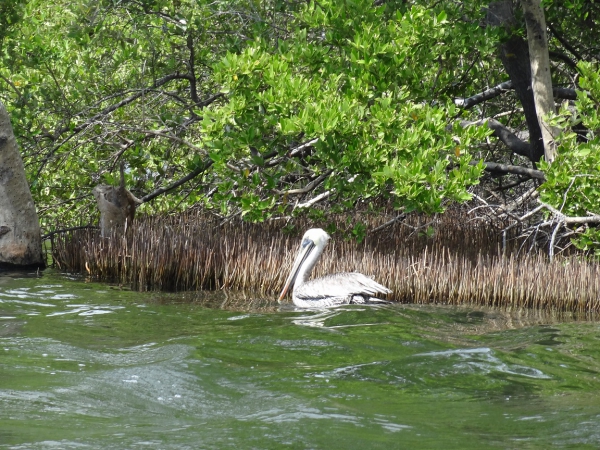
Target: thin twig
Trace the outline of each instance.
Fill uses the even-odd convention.
[[[62,229],[56,230],[53,231],[48,233],[41,236],[42,241],[46,240],[50,238],[56,234],[58,234],[84,229],[99,229],[99,227],[97,226],[90,225],[86,225],[84,226],[79,226]]]

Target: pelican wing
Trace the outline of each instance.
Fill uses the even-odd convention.
[[[364,302],[371,300],[378,300],[374,296],[378,294],[386,294],[391,292],[391,290],[362,274],[354,273],[338,273],[307,281],[301,285],[296,287],[293,294],[294,298],[303,302],[313,302],[316,304],[326,303],[331,305],[349,303],[358,298],[362,298]]]

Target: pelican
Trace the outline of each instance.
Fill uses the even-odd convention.
[[[317,228],[309,230],[304,234],[298,255],[295,260],[290,274],[279,297],[279,303],[284,297],[293,283],[293,292],[292,297],[295,305],[301,307],[328,307],[352,303],[388,303],[373,296],[378,293],[391,294],[391,290],[360,273],[341,273],[331,274],[317,279],[307,280],[312,270],[323,251],[330,237],[324,230]]]

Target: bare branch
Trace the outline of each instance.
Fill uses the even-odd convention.
[[[514,88],[512,80],[510,80],[467,98],[455,98],[454,103],[458,106],[465,109],[469,109],[479,104],[496,97]],[[576,90],[568,88],[554,87],[553,90],[553,97],[570,100],[577,100]],[[556,56],[556,54],[551,52],[552,55]]]
[[[140,200],[144,203],[149,201],[164,193],[168,192],[180,186],[196,177],[207,170],[212,166],[213,162],[212,160],[208,160],[204,165],[200,166],[190,173],[184,177],[168,186],[163,188],[159,188],[152,192],[142,197]]]
[[[520,207],[527,201],[535,199],[539,197],[539,192],[536,185],[522,195],[510,202],[500,207],[499,210],[501,212],[508,212]]]
[[[519,166],[502,164],[490,162],[484,162],[484,169],[489,172],[501,174],[505,174],[509,173],[514,174],[527,176],[531,178],[539,179],[545,182],[545,176],[543,172],[539,170],[531,169],[525,167]],[[469,164],[474,165],[479,163],[475,161],[473,161]]]
[[[374,234],[390,226],[399,221],[403,221],[406,216],[406,213],[402,213],[393,219],[379,226],[372,230],[369,234]]]
[[[141,198],[141,202],[147,202],[186,183],[207,170],[213,165],[213,161],[208,159],[203,166],[199,167],[184,177],[177,181],[166,187],[157,189]],[[168,134],[163,131],[147,130],[134,130],[151,135],[165,137],[185,145],[197,152],[207,155],[206,151],[192,144],[185,140],[171,134]],[[293,149],[290,153],[296,155],[304,149],[317,142],[318,138],[312,140]],[[227,167],[236,172],[241,172],[241,169],[231,163],[227,163]],[[313,203],[307,202],[306,206],[298,205],[298,207],[306,207],[317,202],[328,196],[331,192],[327,191],[330,193],[325,196],[316,200]],[[329,172],[324,176],[328,176],[331,172]],[[355,178],[351,178],[350,182]]]
[[[298,208],[306,208],[311,206],[318,202],[323,200],[330,196],[335,190],[335,188],[328,190],[308,201],[304,203],[295,205]],[[352,183],[356,178],[359,175],[352,175],[347,181],[348,183]]]
[[[488,100],[496,97],[509,90],[513,88],[513,84],[511,80],[509,80],[489,89],[468,98],[458,98],[454,100],[456,105],[465,109],[469,109],[478,104]]]
[[[575,70],[577,70],[577,63],[570,58],[565,54],[560,52],[554,51],[549,51],[549,56],[552,58],[561,60],[571,68]]]
[[[558,234],[559,229],[563,227],[565,223],[561,220],[559,220],[558,223],[552,233],[549,245],[549,257],[550,261],[553,261],[554,257],[554,250],[556,238],[557,232]]]
[[[71,131],[75,134],[114,111],[126,105],[131,103],[142,96],[148,90],[144,89],[131,96],[126,98],[115,104],[108,106],[101,111],[84,122],[72,128],[70,127],[64,127],[55,133],[56,138],[67,131]],[[177,79],[190,79],[189,75],[177,72],[163,77],[158,80],[150,87],[148,89],[154,89],[171,81]]]
[[[553,94],[555,98],[557,98],[569,100],[576,100],[577,98],[577,91],[574,89],[558,87],[553,87]]]
[[[489,128],[493,130],[493,135],[498,138],[514,153],[528,158],[530,157],[531,147],[529,143],[520,139],[507,127],[494,119],[486,119],[473,122],[465,121],[460,122],[461,126],[465,127],[470,126],[481,126],[486,123]]]
[[[46,240],[57,234],[73,231],[85,229],[98,229],[101,227],[90,225],[85,225],[83,226],[78,226],[62,229],[52,231],[41,236],[42,241]]]
[[[547,209],[554,215],[557,220],[562,222],[566,224],[579,224],[600,223],[600,215],[596,214],[592,214],[588,216],[578,217],[571,217],[564,214],[560,211],[550,205],[538,200],[538,203],[543,207]]]
[[[13,82],[8,79],[0,74],[0,78],[6,82],[15,92],[19,98],[22,98],[22,95],[20,91]]]
[[[288,190],[289,191],[274,191],[280,195],[296,195],[305,194],[312,191],[322,183],[328,175],[329,176],[334,170],[329,170],[324,173],[316,178],[304,187],[304,188]]]
[[[307,208],[329,197],[333,191],[334,190],[329,190],[327,191],[322,193],[308,201],[304,203],[298,204],[297,203],[296,208]]]
[[[289,158],[295,156],[305,149],[315,144],[319,141],[319,138],[316,138],[298,146],[291,150],[288,154]]]
[[[304,150],[312,146],[318,142],[319,138],[315,138],[294,148],[287,153],[287,157],[293,157],[297,156]],[[281,163],[286,157],[278,157],[280,158],[274,158],[265,163],[265,167],[272,167]],[[264,156],[266,158],[271,156],[275,156],[277,153],[273,151],[272,153]]]
[[[208,154],[205,149],[200,148],[189,142],[172,134],[169,134],[164,131],[156,130],[135,130],[135,129],[131,131],[135,131],[149,135],[164,137],[187,146],[196,152],[206,155]]]
[[[547,23],[548,28],[561,44],[574,56],[579,60],[583,60],[584,59],[580,53],[576,50],[552,24],[553,23]]]

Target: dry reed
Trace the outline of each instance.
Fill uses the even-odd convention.
[[[428,219],[417,216],[369,237],[359,244],[352,240],[333,239],[316,267],[313,276],[345,271],[361,271],[394,290],[389,299],[420,304],[432,303],[520,307],[584,313],[600,312],[600,286],[597,263],[574,257],[557,258],[551,263],[542,253],[519,256],[515,253],[517,242],[506,252],[501,252],[501,237],[489,224],[467,225],[464,217],[459,213],[444,215],[433,224],[436,231],[432,238],[413,231]],[[283,233],[277,224],[246,224],[238,222],[223,225],[200,214],[191,213],[177,217],[142,218],[126,236],[99,237],[97,231],[83,230],[53,237],[53,261],[63,270],[88,274],[98,279],[127,284],[138,290],[194,290],[205,289],[250,290],[272,297],[279,292],[288,273],[302,234],[310,226],[306,220],[296,223],[296,233]]]

